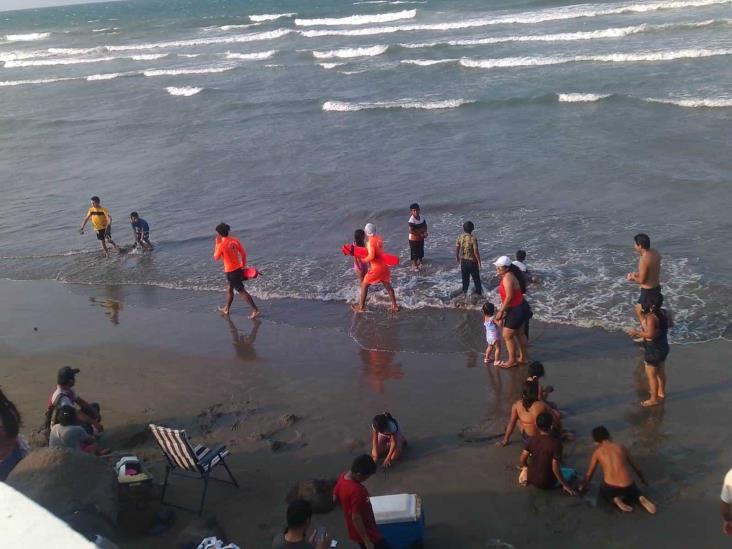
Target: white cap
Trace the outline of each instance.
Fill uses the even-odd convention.
[[[519,268],[522,272],[526,272],[527,271],[527,267],[526,266],[523,262],[516,260],[512,262],[512,264]]]
[[[367,236],[373,236],[375,233],[375,226],[371,223],[367,223],[364,229],[365,232]]]
[[[504,256],[499,257],[493,264],[498,267],[508,267],[512,265],[512,261],[509,257],[504,255]]]

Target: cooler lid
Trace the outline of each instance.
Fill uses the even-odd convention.
[[[419,497],[415,494],[395,494],[397,495],[378,496],[370,498],[374,513],[375,518],[377,523],[382,524],[402,522],[413,522],[417,520],[421,512],[421,505]]]

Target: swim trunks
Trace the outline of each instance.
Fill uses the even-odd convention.
[[[504,323],[504,327],[515,330],[521,328],[529,319],[531,315],[531,310],[527,301],[522,299],[522,302],[516,306],[505,309]]]
[[[409,240],[410,254],[410,258],[412,261],[416,260],[420,260],[424,258],[424,240]]]
[[[226,277],[229,285],[232,289],[238,292],[242,292],[244,289],[244,275],[242,267],[237,269],[226,273]]]
[[[110,240],[111,240],[111,226],[107,226],[107,227],[96,231],[96,236],[99,241],[104,241],[105,239]]]
[[[656,296],[661,294],[661,286],[658,286],[654,288],[641,288],[639,297],[637,303],[642,305],[645,304],[646,300],[649,296]]]
[[[624,504],[628,504],[637,503],[640,496],[640,493],[635,483],[625,487],[616,487],[602,482],[600,486],[599,493],[600,496],[611,501],[616,497],[620,497]]]
[[[131,225],[138,239],[149,240],[149,225],[143,218],[138,218],[137,222],[131,223]]]

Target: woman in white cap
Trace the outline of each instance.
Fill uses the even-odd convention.
[[[364,229],[368,239],[367,244],[368,256],[362,260],[370,266],[360,285],[360,293],[359,304],[353,307],[354,311],[359,313],[364,311],[369,287],[373,284],[379,283],[383,284],[388,293],[391,300],[391,308],[392,312],[398,311],[398,306],[396,300],[395,293],[391,285],[390,272],[390,267],[384,262],[383,241],[381,237],[375,233],[375,228],[372,223],[368,223]]]
[[[526,290],[525,281],[518,267],[514,266],[509,256],[501,256],[494,263],[497,274],[500,280],[498,288],[501,300],[501,305],[495,319],[503,322],[503,329],[502,334],[505,341],[508,356],[506,361],[499,363],[498,367],[509,368],[528,362],[527,341],[523,328],[530,315],[530,308],[523,295]]]

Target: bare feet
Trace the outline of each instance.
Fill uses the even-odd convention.
[[[639,502],[644,509],[650,514],[656,514],[657,509],[656,508],[655,504],[649,500],[644,496],[640,496],[639,498]]]
[[[503,369],[509,369],[511,368],[516,367],[520,364],[519,363],[514,361],[510,363],[505,361],[500,361],[496,366]]]
[[[390,311],[393,313],[395,313],[399,312],[400,309],[399,309],[398,305],[392,305],[390,309]]]
[[[633,508],[623,502],[621,497],[617,497],[613,498],[613,502],[621,511],[626,512],[632,512]]]
[[[363,313],[364,311],[365,310],[361,307],[357,305],[353,305],[351,306],[352,310],[356,313]]]
[[[221,306],[216,309],[224,316],[228,318],[230,310],[226,307],[221,307]]]
[[[249,316],[249,319],[253,320],[257,318],[257,317],[261,315],[261,311],[257,309],[253,311],[252,312]]]
[[[654,399],[650,399],[643,401],[639,404],[643,407],[650,407],[657,406],[661,404],[663,404],[664,400]]]

